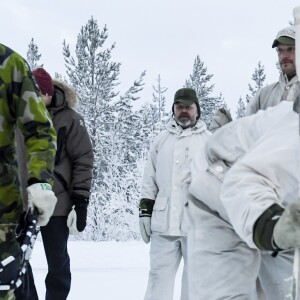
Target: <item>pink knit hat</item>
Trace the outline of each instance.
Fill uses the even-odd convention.
[[[38,68],[34,70],[33,69],[32,73],[37,82],[40,89],[43,95],[49,94],[47,95],[52,96],[53,96],[54,92],[54,87],[52,79],[48,72],[47,72],[42,68]]]

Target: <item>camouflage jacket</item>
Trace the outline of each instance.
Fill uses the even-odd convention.
[[[18,168],[16,160],[15,129],[17,126],[25,138],[27,163],[28,169],[28,181],[48,182],[52,184],[52,176],[56,147],[56,136],[50,116],[42,100],[38,95],[40,95],[38,88],[34,83],[32,79],[30,70],[25,60],[15,52],[2,44],[0,44],[0,151],[0,208],[4,207],[12,202],[13,198],[18,201],[20,198],[18,178]]]

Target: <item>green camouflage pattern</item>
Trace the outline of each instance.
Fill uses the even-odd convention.
[[[11,255],[11,253],[16,253],[20,251],[20,247],[19,243],[15,240],[15,225],[0,225],[0,259],[1,261]],[[15,280],[18,275],[18,267],[21,261],[20,256],[16,257],[16,261],[13,265],[12,263],[7,265],[6,268],[10,268],[9,274],[11,274],[12,278],[7,278],[7,274],[1,276],[1,271],[0,274],[0,284],[8,284],[11,279]],[[15,299],[14,293],[13,289],[9,291],[0,291],[0,300],[10,300]]]
[[[43,182],[53,183],[52,176],[56,147],[56,136],[50,116],[40,95],[38,88],[33,82],[30,70],[25,60],[15,52],[4,45],[0,44],[0,224],[4,224],[17,223],[22,211],[22,203],[20,191],[20,186],[18,178],[18,168],[16,160],[15,133],[16,126],[18,126],[25,139],[26,149],[26,156],[28,163],[28,180]],[[2,209],[16,201],[18,205],[9,213],[1,214]]]
[[[7,292],[3,291],[0,291],[0,300],[14,300],[17,298],[14,296],[14,292],[15,291],[11,290]]]

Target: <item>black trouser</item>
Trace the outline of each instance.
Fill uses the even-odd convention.
[[[41,228],[41,232],[48,265],[48,273],[45,280],[46,286],[46,300],[66,300],[69,293],[71,285],[70,261],[67,249],[67,243],[69,234],[69,230],[67,226],[67,217],[51,217],[49,223],[45,226]],[[16,293],[16,300],[38,300],[38,298],[32,272],[30,266],[29,266],[24,284],[21,292],[20,291]]]

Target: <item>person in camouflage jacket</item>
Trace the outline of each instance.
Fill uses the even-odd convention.
[[[42,226],[46,225],[55,208],[56,198],[52,190],[52,175],[56,150],[56,136],[50,116],[42,100],[39,96],[39,91],[32,79],[30,70],[25,60],[10,48],[0,44],[0,163],[0,257],[1,261],[20,248],[15,235],[15,230],[23,210],[22,199],[20,190],[18,165],[16,160],[15,129],[19,128],[25,138],[28,173],[28,185],[27,189],[29,206],[32,210],[37,207],[38,213],[38,225]],[[0,285],[8,284],[17,278],[20,265],[20,258],[16,258],[14,262],[7,265],[4,270],[0,270]],[[0,300],[14,299],[13,290],[0,291]]]

